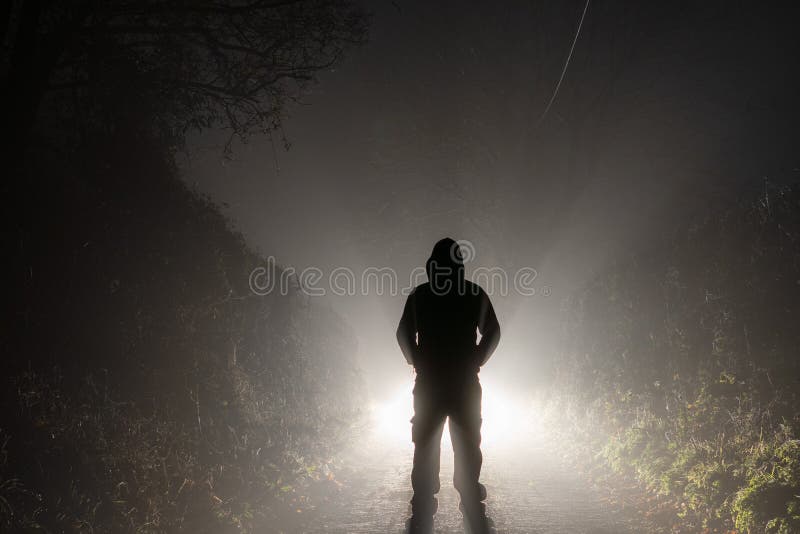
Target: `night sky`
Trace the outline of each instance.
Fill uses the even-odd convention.
[[[632,251],[646,252],[650,238],[716,203],[763,188],[765,178],[776,184],[798,177],[796,10],[741,2],[591,2],[563,82],[548,113],[542,116],[556,86],[585,4],[581,1],[477,3],[396,1],[368,3],[374,15],[368,44],[350,52],[337,69],[322,74],[301,105],[292,106],[283,128],[291,149],[285,150],[279,133],[234,146],[233,161],[225,161],[218,146],[223,134],[207,134],[192,140],[182,159],[185,179],[220,203],[250,245],[284,265],[321,268],[325,273],[341,265],[359,272],[368,266],[396,268],[402,284],[414,267],[423,265],[435,240],[447,235],[474,243],[478,258],[466,267],[497,266],[512,271],[527,265],[538,270],[538,296],[493,296],[505,336],[487,370],[511,381],[546,380],[557,334],[558,314],[562,300],[592,277]],[[374,395],[411,375],[394,341],[394,330],[402,308],[402,297],[349,296],[328,299],[358,333],[360,361]]]

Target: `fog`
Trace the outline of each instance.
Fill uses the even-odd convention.
[[[778,183],[794,176],[791,130],[798,109],[781,70],[786,53],[779,34],[768,33],[781,16],[777,12],[752,22],[737,7],[679,9],[598,4],[588,14],[564,80],[547,115],[543,115],[565,61],[583,5],[521,3],[464,10],[458,2],[385,4],[374,4],[369,44],[354,51],[340,66],[324,74],[299,105],[293,105],[281,131],[234,146],[232,160],[225,159],[218,145],[224,134],[209,133],[192,140],[182,163],[184,179],[212,197],[257,250],[298,271],[315,266],[327,275],[339,266],[351,269],[359,279],[367,268],[394,268],[401,287],[407,287],[413,268],[423,266],[435,241],[447,235],[474,243],[476,258],[466,268],[503,268],[510,276],[523,266],[536,269],[536,295],[524,297],[513,291],[493,297],[504,332],[503,344],[485,371],[521,387],[547,381],[556,350],[561,302],[592,277],[707,206],[761,187],[764,176]],[[410,372],[393,340],[404,297],[378,296],[374,287],[366,295],[325,297],[347,319],[358,337],[358,358],[373,397],[411,379]],[[732,38],[734,30],[745,28],[742,38]]]
[[[7,280],[0,332],[0,531],[238,534],[258,532],[430,532],[585,533],[800,532],[800,179],[798,6],[779,2],[441,1],[287,0],[121,0],[69,2],[17,0],[0,7],[0,88],[5,109],[3,242]],[[442,262],[449,282],[472,281],[485,291],[440,296],[426,278]]]

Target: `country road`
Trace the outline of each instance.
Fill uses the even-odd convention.
[[[519,407],[519,403],[495,398],[499,405],[493,406],[491,401],[484,408],[485,425],[483,481],[488,490],[487,509],[499,533],[524,533],[617,534],[647,532],[632,517],[608,506],[603,494],[582,475],[571,470],[559,456],[557,445],[548,440],[546,430],[515,415],[512,406]],[[412,450],[404,402],[401,409],[392,406],[379,408],[375,416],[382,419],[364,431],[362,439],[345,455],[336,475],[336,489],[313,514],[313,520],[301,529],[306,532],[373,533],[402,533],[409,509]],[[448,436],[446,432],[442,448],[442,489],[439,495],[439,510],[435,517],[435,532],[440,533],[463,532],[457,492],[452,488],[453,458]],[[499,418],[502,413],[505,419],[489,424],[492,414]]]

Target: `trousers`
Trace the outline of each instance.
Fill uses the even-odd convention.
[[[438,376],[429,376],[418,374],[413,392],[414,414],[412,421],[412,440],[415,445],[411,478],[413,493],[411,504],[413,517],[431,516],[437,511],[435,495],[440,489],[439,471],[440,467],[440,447],[445,422],[449,419],[449,428],[454,454],[454,485],[460,496],[461,510],[468,522],[480,522],[485,516],[486,489],[479,481],[482,462],[481,443],[481,402],[482,390],[476,373],[471,373],[464,377],[456,378],[452,375]]]

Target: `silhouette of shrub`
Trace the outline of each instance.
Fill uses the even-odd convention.
[[[556,384],[564,394],[560,402],[572,406],[571,431],[579,433],[605,466],[635,478],[647,488],[673,501],[676,518],[688,529],[796,532],[800,501],[795,428],[800,421],[800,363],[795,356],[800,337],[796,326],[800,313],[800,201],[800,188],[770,186],[757,198],[721,206],[683,224],[670,235],[653,240],[650,247],[611,267],[570,300],[564,315],[564,350]]]

